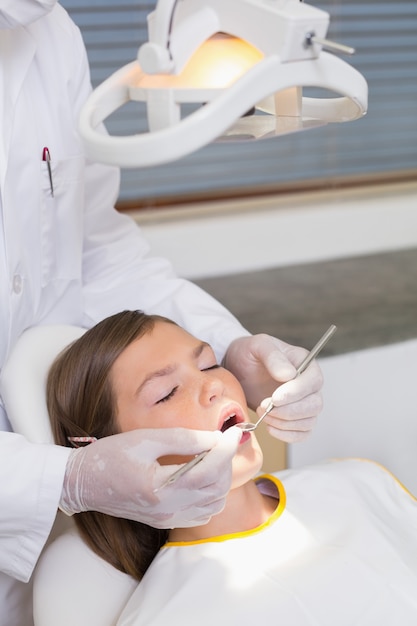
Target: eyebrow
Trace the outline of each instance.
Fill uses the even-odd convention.
[[[138,387],[135,392],[135,396],[139,395],[139,394],[147,384],[154,380],[168,375],[174,372],[178,367],[178,363],[172,363],[163,368],[159,369],[149,373]],[[192,358],[197,359],[202,353],[206,348],[210,348],[210,344],[206,342],[201,342],[193,349],[191,354]]]

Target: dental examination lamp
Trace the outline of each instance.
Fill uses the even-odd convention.
[[[149,40],[139,48],[138,59],[121,68],[95,89],[84,106],[80,118],[80,131],[86,146],[87,155],[93,160],[128,168],[151,166],[173,161],[193,152],[215,140],[258,139],[282,135],[334,122],[344,122],[358,119],[367,112],[367,83],[361,74],[342,59],[326,50],[351,54],[355,50],[326,39],[329,22],[328,13],[296,0],[159,0],[154,10],[148,17]],[[146,106],[148,131],[130,136],[112,136],[104,133],[101,124],[112,113],[130,101],[142,102]],[[302,96],[302,87],[319,87],[331,92],[331,97],[310,98]],[[192,103],[194,111],[183,117],[181,106]]]

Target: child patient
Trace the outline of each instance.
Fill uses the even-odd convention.
[[[121,571],[141,580],[117,623],[121,626],[184,624],[261,624],[263,618],[289,626],[417,625],[417,501],[383,468],[369,461],[352,460],[336,461],[257,478],[264,457],[253,433],[243,433],[234,461],[232,486],[224,510],[202,526],[161,531],[145,525],[92,512],[76,515],[78,530],[93,551]],[[126,311],[102,321],[64,351],[51,367],[47,389],[48,405],[56,441],[64,445],[80,445],[79,438],[96,438],[131,429],[176,427],[223,431],[249,419],[242,387],[232,374],[217,364],[212,348],[169,320],[135,311]],[[189,458],[171,456],[160,459],[161,463],[185,463]]]

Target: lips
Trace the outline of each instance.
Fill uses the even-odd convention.
[[[219,431],[223,432],[235,425],[244,421],[240,408],[235,406],[233,407],[229,407],[222,411],[221,417],[219,423]]]

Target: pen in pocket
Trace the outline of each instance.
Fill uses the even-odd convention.
[[[51,196],[53,197],[54,195],[54,190],[52,173],[51,162],[51,158],[49,149],[46,147],[43,148],[42,160],[46,162],[47,164],[48,171],[50,183]]]

